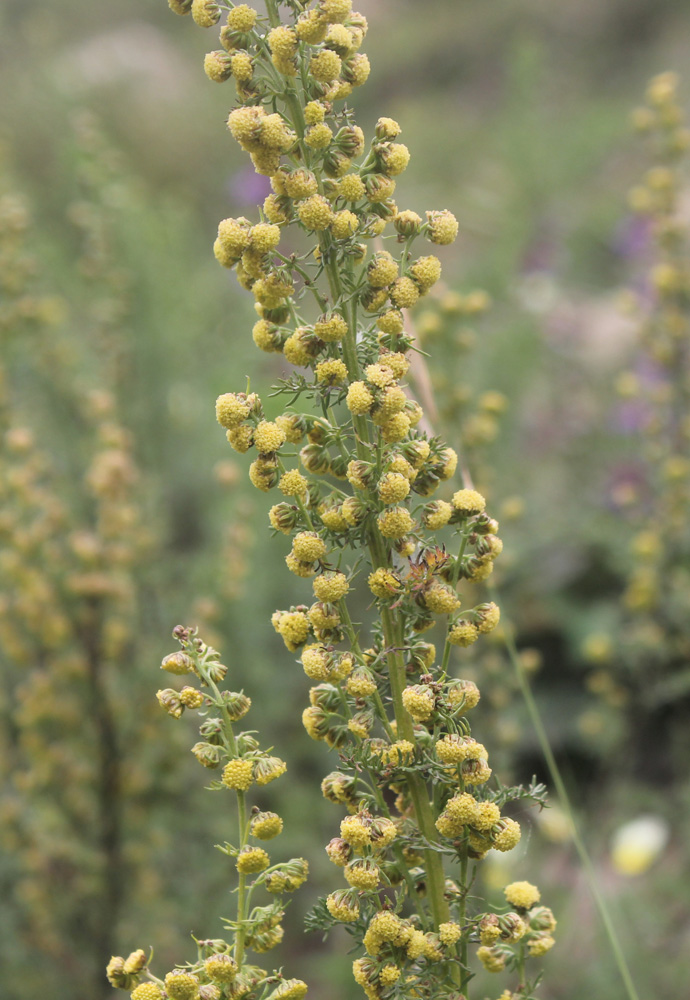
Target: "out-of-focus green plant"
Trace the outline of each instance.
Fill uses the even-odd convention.
[[[72,210],[82,234],[80,264],[92,290],[84,302],[70,304],[69,322],[54,323],[67,307],[42,294],[38,258],[30,256],[29,214],[13,194],[4,195],[0,215],[0,253],[3,257],[1,322],[4,342],[1,467],[2,483],[0,614],[0,660],[5,691],[2,765],[4,838],[8,853],[5,904],[14,907],[15,937],[4,956],[8,989],[43,991],[57,978],[70,983],[71,996],[94,997],[102,988],[102,948],[113,948],[125,902],[135,889],[153,895],[157,878],[150,864],[150,849],[162,827],[149,821],[142,803],[159,800],[163,789],[153,778],[170,751],[166,746],[156,751],[151,712],[132,719],[131,706],[136,699],[144,570],[156,549],[143,520],[144,488],[134,455],[132,436],[123,424],[118,397],[125,371],[120,365],[126,316],[125,278],[110,254],[100,183],[88,183],[86,169],[100,164],[86,131],[80,148],[85,169],[82,199]],[[55,415],[72,420],[79,433],[65,442],[54,431]],[[125,768],[122,754],[147,746],[147,760],[135,752]]]
[[[622,602],[604,612],[609,627],[588,637],[583,651],[594,668],[587,683],[625,724],[618,729],[627,747],[638,743],[642,733],[665,717],[666,743],[669,747],[681,732],[675,729],[673,705],[686,704],[690,688],[690,534],[687,515],[690,490],[690,235],[684,214],[685,170],[690,139],[677,98],[677,75],[666,72],[650,81],[645,104],[634,113],[634,125],[649,138],[654,164],[630,194],[631,205],[648,224],[653,250],[648,272],[633,307],[639,323],[639,336],[630,368],[618,377],[617,388],[641,445],[634,460],[635,477],[619,485],[613,497],[626,511],[633,531]]]
[[[462,444],[463,459],[467,467],[472,469],[473,479],[479,489],[487,490],[491,473],[490,466],[483,458],[482,451],[496,439],[500,427],[499,418],[505,413],[508,403],[504,394],[490,389],[477,394],[470,373],[472,351],[477,347],[477,333],[473,325],[490,307],[490,297],[481,288],[464,294],[446,288],[434,295],[430,303],[423,306],[414,316],[414,326],[421,346],[427,351],[432,352],[435,345],[440,345],[444,352],[444,365],[435,364],[430,372],[433,389],[434,406],[443,425],[451,429]]]

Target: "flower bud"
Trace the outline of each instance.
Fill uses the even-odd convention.
[[[300,450],[300,460],[307,471],[313,474],[320,474],[327,473],[330,468],[330,458],[327,451],[319,445],[313,444],[308,444]]]
[[[222,749],[218,745],[202,742],[198,742],[190,749],[196,758],[204,767],[212,769],[217,768],[220,763],[222,753]]]
[[[173,689],[163,689],[158,691],[156,697],[161,707],[170,715],[174,718],[179,719],[183,713],[184,707],[180,700],[178,693]]]
[[[179,651],[168,655],[164,658],[160,668],[175,675],[183,675],[195,671],[194,662],[190,656],[182,651]]]
[[[227,672],[227,666],[219,662],[215,661],[207,664],[206,669],[210,680],[217,684],[223,681]]]
[[[287,769],[287,765],[282,759],[272,756],[268,756],[259,760],[255,763],[254,770],[254,776],[258,785],[265,785],[281,776]]]
[[[208,718],[200,725],[199,732],[202,737],[208,742],[220,746],[223,742],[222,721],[218,718]]]

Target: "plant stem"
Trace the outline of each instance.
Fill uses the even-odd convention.
[[[243,872],[239,874],[237,905],[237,928],[235,940],[235,960],[240,970],[242,967],[244,956],[246,905],[246,876]],[[244,792],[237,791],[239,837],[240,841],[240,850],[245,846],[247,826],[246,817],[246,801]]]
[[[402,693],[405,683],[405,668],[401,652],[397,647],[396,622],[394,616],[388,608],[382,608],[381,613],[386,644],[389,675],[398,737],[415,744],[416,740],[412,720],[404,707],[402,700]],[[426,848],[425,854],[428,894],[436,928],[449,919],[449,906],[444,897],[445,879],[442,857],[432,848]],[[436,834],[433,813],[430,803],[426,784],[417,773],[408,775],[410,791],[418,824],[423,837],[431,844],[436,838]]]
[[[467,882],[468,860],[468,844],[465,838],[460,855],[460,877],[461,895],[458,918],[462,931],[460,960],[462,965],[461,974],[461,988],[465,993],[466,1000],[469,1000],[468,993],[469,976],[466,971],[468,958],[468,936],[465,930],[465,925],[467,913],[467,897],[468,889]]]

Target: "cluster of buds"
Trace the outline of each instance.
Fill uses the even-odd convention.
[[[293,892],[307,881],[308,863],[300,857],[274,865],[262,844],[282,834],[284,820],[276,813],[248,807],[246,793],[254,786],[264,786],[285,774],[286,762],[261,749],[253,731],[235,732],[233,726],[249,712],[252,702],[244,693],[220,688],[228,672],[217,651],[198,636],[197,629],[177,626],[173,633],[181,648],[163,658],[161,669],[174,677],[187,678],[193,683],[158,691],[158,703],[172,718],[179,719],[185,710],[196,710],[203,719],[198,731],[201,738],[190,750],[205,769],[220,770],[220,778],[209,783],[210,790],[235,792],[238,820],[238,842],[218,845],[220,851],[234,862],[238,877],[236,919],[224,921],[235,934],[232,944],[222,939],[197,941],[197,960],[171,970],[161,979],[154,975],[143,952],[136,952],[126,960],[113,956],[106,970],[111,985],[130,990],[134,1000],[226,1000],[264,998],[274,1000],[301,1000],[308,988],[301,980],[288,980],[246,962],[246,949],[262,954],[277,946],[283,938],[284,894]],[[250,907],[255,892],[262,888],[275,898],[269,905]],[[137,968],[133,968],[133,956],[139,956]]]

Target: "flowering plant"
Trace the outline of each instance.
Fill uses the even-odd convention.
[[[369,998],[470,996],[470,946],[486,969],[516,971],[516,984],[502,998],[530,998],[536,983],[525,963],[553,946],[554,917],[531,884],[517,881],[505,888],[505,905],[494,911],[470,896],[475,866],[490,850],[510,851],[520,840],[520,825],[508,812],[518,799],[544,800],[542,786],[507,788],[492,781],[487,749],[473,737],[468,717],[480,700],[477,685],[452,674],[452,652],[470,647],[499,624],[499,608],[479,592],[503,546],[483,495],[460,484],[431,499],[457,473],[457,453],[424,425],[422,409],[405,382],[415,344],[404,315],[441,277],[441,261],[414,249],[421,238],[442,247],[455,241],[459,225],[450,211],[401,211],[392,197],[410,156],[396,121],[381,116],[369,146],[345,100],[369,75],[369,59],[360,51],[368,25],[349,0],[266,0],[265,11],[207,0],[168,0],[172,9],[208,29],[225,17],[218,49],[205,56],[205,72],[216,83],[234,80],[239,101],[227,118],[230,133],[272,183],[260,221],[226,218],[219,225],[214,255],[255,298],[257,317],[252,336],[259,349],[280,355],[291,368],[272,393],[288,405],[271,421],[257,392],[230,391],[217,398],[216,415],[236,452],[256,451],[248,473],[255,488],[283,496],[268,512],[273,531],[292,539],[286,568],[312,588],[296,582],[295,601],[273,614],[273,625],[312,683],[303,719],[308,734],[339,753],[338,767],[321,784],[324,797],[348,811],[326,852],[346,882],[313,909],[308,925],[326,930],[338,922],[346,923],[358,950],[353,976]],[[249,936],[238,913],[233,976],[213,980],[203,951],[195,967],[133,992],[137,1000],[183,997],[177,988],[184,976],[191,996],[263,997],[266,981],[240,968]],[[252,744],[226,734],[224,740],[194,748],[203,763],[225,760],[223,782],[237,789],[240,813],[245,786],[259,772]],[[228,707],[212,685],[205,646],[182,631],[183,663],[211,687],[210,702],[227,714]],[[204,698],[195,688],[158,695],[172,715]],[[440,631],[439,648],[426,634]]]

